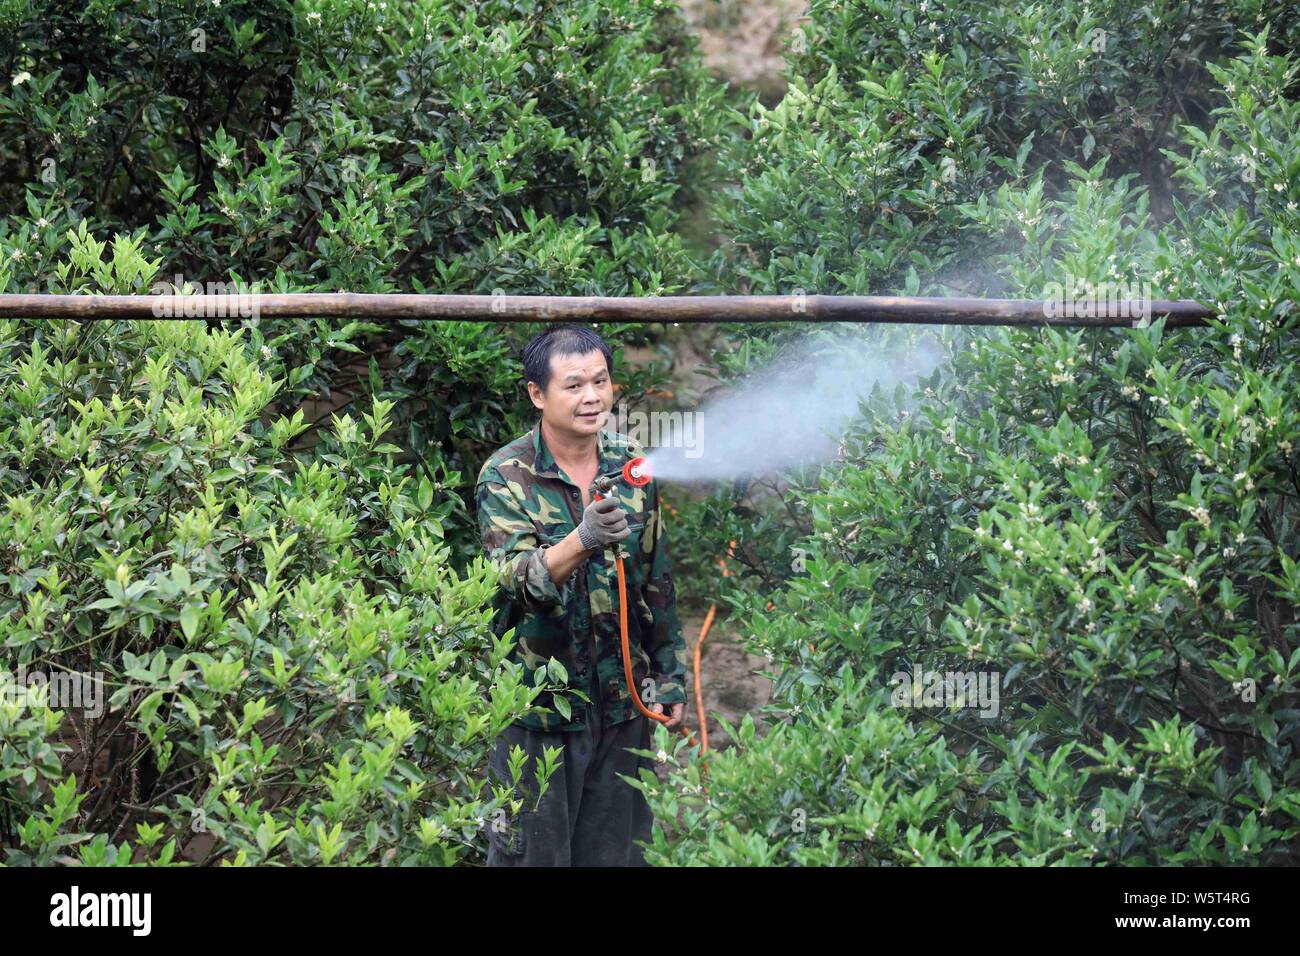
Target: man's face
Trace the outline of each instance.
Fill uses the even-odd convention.
[[[604,426],[613,402],[613,387],[603,354],[598,349],[585,354],[552,355],[550,359],[551,378],[544,393],[533,381],[527,384],[534,406],[541,410],[543,421],[552,432],[573,437],[593,436]]]

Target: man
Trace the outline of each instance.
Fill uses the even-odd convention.
[[[617,472],[643,449],[628,437],[603,430],[613,403],[612,350],[593,329],[566,324],[548,329],[532,339],[522,355],[527,390],[541,417],[534,429],[494,453],[481,469],[476,490],[483,551],[503,569],[492,626],[498,635],[515,628],[514,658],[532,675],[531,684],[547,683],[547,663],[558,660],[568,680],[565,692],[544,692],[536,702],[549,710],[521,718],[500,736],[489,766],[496,781],[508,781],[507,754],[517,744],[529,755],[520,781],[525,805],[517,817],[489,825],[489,866],[646,865],[636,841],[649,840],[653,818],[642,794],[617,776],[639,777],[638,768],[651,766],[626,748],[648,749],[652,724],[632,703],[623,669],[614,547],[622,546],[627,589],[629,642],[636,688],[649,711],[669,715],[668,730],[680,727],[684,716],[686,651],[679,624],[657,484],[634,488],[620,481],[608,498],[595,502],[591,486],[597,477]],[[534,771],[547,747],[562,748],[561,762],[535,810]]]

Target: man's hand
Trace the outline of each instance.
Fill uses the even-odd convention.
[[[585,510],[577,529],[581,543],[585,549],[592,550],[609,546],[625,539],[630,535],[626,514],[615,497],[608,497],[597,500],[592,500]]]
[[[675,730],[684,725],[685,703],[672,704],[668,715],[670,719],[663,725],[669,730]],[[658,703],[648,705],[648,709],[655,713],[660,714],[664,713],[663,705]]]

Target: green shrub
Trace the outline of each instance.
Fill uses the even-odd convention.
[[[715,282],[724,291],[890,294],[896,290],[917,294],[923,276],[935,294],[996,294],[1008,286],[989,274],[983,251],[958,208],[1008,181],[1023,182],[1043,165],[1108,159],[1111,173],[1139,173],[1161,213],[1169,212],[1172,168],[1162,151],[1177,144],[1182,122],[1205,126],[1217,84],[1205,64],[1228,56],[1239,28],[1262,30],[1271,26],[1274,52],[1292,50],[1300,40],[1300,19],[1288,1],[1248,0],[1231,4],[1135,4],[1127,0],[1077,0],[1028,6],[995,0],[929,0],[924,5],[883,0],[811,0],[808,21],[792,36],[788,95],[771,110],[755,99],[733,116],[743,134],[722,150],[720,169],[730,187],[712,209],[722,240],[714,260]]]
[[[399,449],[386,441],[391,403],[379,402],[359,419],[338,415],[309,457],[289,454],[288,443],[306,426],[302,416],[265,415],[286,382],[267,373],[248,329],[210,330],[200,321],[0,322],[0,537],[6,544],[7,586],[0,600],[0,639],[9,671],[98,674],[109,700],[95,712],[0,703],[0,820],[8,863],[150,862],[446,864],[481,853],[483,824],[502,804],[479,772],[497,733],[529,708],[536,691],[521,684],[489,626],[496,572],[480,557],[461,575],[449,567],[442,517],[449,492],[393,460]],[[116,291],[153,269],[119,243],[103,291]],[[83,280],[87,258],[76,256],[68,281]]]
[[[659,820],[650,857],[657,863],[897,864],[901,863],[1236,864],[1295,862],[1300,803],[1295,754],[1300,643],[1297,513],[1297,299],[1300,292],[1300,119],[1294,58],[1270,55],[1263,34],[1234,59],[1208,64],[1215,91],[1205,93],[1205,125],[1185,125],[1164,155],[1175,178],[1166,216],[1152,216],[1149,181],[1130,171],[1114,177],[1106,154],[1087,167],[1066,158],[1031,171],[1017,159],[1008,179],[944,214],[965,224],[950,261],[975,262],[976,291],[1042,299],[1067,278],[1148,283],[1155,298],[1193,298],[1217,307],[1221,318],[1205,329],[1007,330],[950,335],[952,362],[900,401],[877,394],[850,435],[845,464],[824,470],[814,488],[794,488],[795,509],[811,518],[805,570],[769,593],[736,587],[727,597],[752,650],[767,655],[777,682],[764,736],[749,717],[734,735],[741,746],[710,757],[707,781],[693,763],[674,769],[666,786],[644,779]],[[771,215],[772,248],[792,249],[779,274],[809,284],[824,252],[827,281],[852,289],[850,255],[800,238],[838,191],[771,192],[772,202],[799,200],[788,222]],[[998,678],[1003,692],[995,715],[971,707],[903,706],[896,677],[920,670],[982,672]],[[860,240],[900,271],[910,258],[931,289],[943,283],[921,229]],[[855,104],[826,87],[827,127],[850,125]],[[759,217],[764,194],[749,180],[734,215]],[[800,163],[798,151],[776,157],[785,171]]]
[[[146,230],[145,249],[164,258],[162,274],[214,279],[235,275],[271,288],[371,291],[419,288],[536,291],[578,284],[617,293],[681,282],[680,250],[669,235],[682,165],[711,142],[720,92],[693,60],[677,14],[656,4],[578,0],[546,4],[393,2],[380,5],[331,0],[299,5],[235,1],[222,6],[171,1],[150,14],[123,0],[103,0],[80,10],[37,0],[8,6],[9,25],[0,49],[15,78],[0,95],[0,208],[19,216],[33,203],[48,224],[24,231],[22,248],[31,253],[85,214],[94,230]],[[44,276],[19,271],[15,280],[45,286]]]
[[[704,73],[674,6],[630,0],[565,0],[543,3],[314,0],[231,0],[221,5],[171,0],[146,10],[126,0],[99,0],[83,7],[32,0],[0,7],[0,60],[10,67],[0,88],[0,255],[9,271],[0,291],[69,292],[52,267],[70,253],[65,234],[85,222],[91,235],[129,237],[158,268],[159,283],[240,283],[272,291],[654,294],[678,291],[698,277],[699,265],[674,231],[682,209],[709,188],[707,155],[720,135],[722,88]],[[505,324],[303,320],[259,321],[256,344],[272,350],[266,369],[288,379],[272,410],[289,416],[306,399],[325,409],[308,421],[313,427],[341,409],[357,417],[376,399],[394,402],[392,437],[433,482],[457,489],[459,502],[446,517],[455,562],[468,561],[476,551],[469,482],[488,453],[520,434],[533,416],[513,358],[537,327]],[[608,334],[623,345],[650,344],[655,330],[617,326]],[[654,370],[623,384],[631,401],[663,380]],[[311,430],[294,447],[315,441]]]

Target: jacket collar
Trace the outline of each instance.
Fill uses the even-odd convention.
[[[545,475],[550,477],[561,478],[560,470],[542,436],[540,419],[533,429],[531,434],[534,453],[534,472],[540,476]],[[598,477],[622,469],[624,462],[607,437],[606,431],[602,428],[597,434]]]

